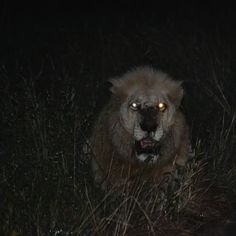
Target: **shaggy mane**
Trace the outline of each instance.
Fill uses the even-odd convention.
[[[150,88],[154,91],[167,94],[173,102],[179,102],[183,95],[183,90],[181,86],[182,81],[178,81],[174,80],[167,74],[161,71],[148,66],[142,66],[144,67],[139,67],[127,72],[123,76],[110,79],[109,81],[112,83],[111,92],[116,96],[126,98],[131,90],[148,89],[150,90]]]

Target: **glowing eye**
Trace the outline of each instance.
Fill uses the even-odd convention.
[[[134,102],[130,104],[130,107],[131,109],[136,111],[137,109],[138,111],[139,104]]]
[[[165,111],[167,107],[165,103],[160,102],[158,105],[159,111],[164,112]]]

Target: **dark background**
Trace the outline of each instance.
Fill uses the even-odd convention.
[[[57,2],[53,1],[47,2],[33,1],[25,2],[27,1],[16,2],[3,0],[1,3],[1,27],[2,37],[6,36],[9,40],[14,32],[19,37],[25,35],[36,33],[40,31],[57,31],[61,28],[65,28],[66,31],[75,30],[79,31],[83,27],[87,26],[92,30],[100,27],[110,31],[125,30],[131,30],[141,25],[147,25],[163,27],[169,22],[182,25],[189,23],[200,30],[214,30],[219,27],[221,33],[233,33],[235,24],[235,10],[234,3],[228,2],[207,1],[203,2],[197,1],[180,1],[176,2],[168,1],[157,1],[154,3],[137,2],[132,4],[132,2],[117,2],[111,3],[90,1],[81,3],[72,1],[68,2],[62,1]]]

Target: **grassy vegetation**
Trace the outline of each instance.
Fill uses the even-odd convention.
[[[141,27],[131,32],[111,32],[96,30],[90,33],[88,29],[68,32],[64,30],[52,33],[39,32],[31,42],[19,43],[18,48],[1,60],[0,70],[1,90],[0,113],[1,117],[0,164],[0,235],[84,235],[193,235],[204,235],[204,227],[220,231],[227,219],[233,220],[236,183],[235,149],[236,145],[235,80],[235,45],[217,31],[205,33],[192,30],[190,25],[185,28],[178,28],[170,24],[164,29],[152,27]],[[151,186],[138,180],[134,189],[124,189],[124,195],[114,195],[112,191],[104,193],[93,185],[89,164],[90,157],[82,152],[82,146],[89,134],[99,111],[109,97],[106,81],[109,77],[119,75],[134,66],[148,64],[161,69],[183,81],[186,92],[182,107],[191,128],[192,143],[195,157],[190,159],[185,168],[181,169],[163,179],[163,183],[157,186]]]

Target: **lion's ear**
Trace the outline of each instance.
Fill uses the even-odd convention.
[[[110,91],[114,94],[117,94],[119,92],[122,85],[122,81],[119,77],[115,77],[108,80],[108,82],[109,82],[113,85],[110,87]]]
[[[177,108],[178,107],[179,107],[182,100],[184,94],[184,90],[182,86],[182,81],[177,81],[179,82],[175,82],[175,86],[173,86],[173,87],[169,93],[168,96],[172,103],[173,102]]]

